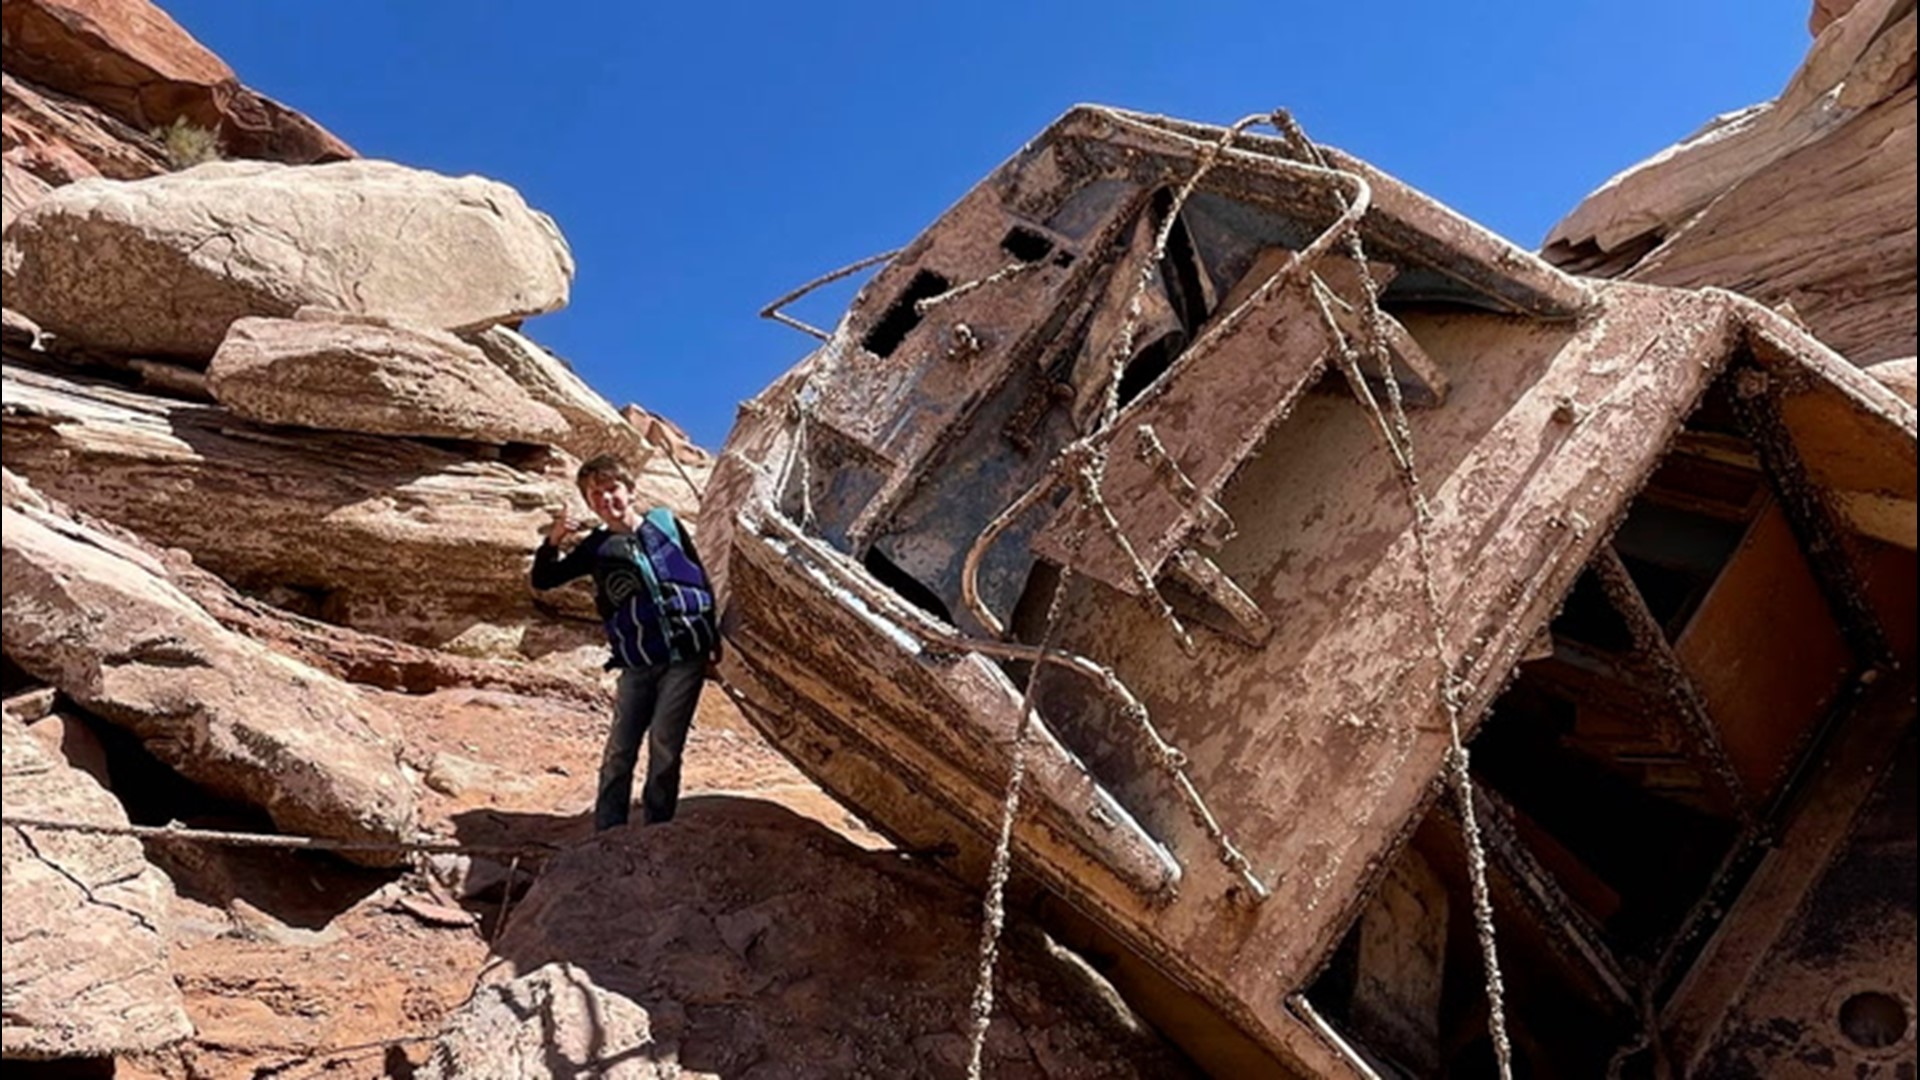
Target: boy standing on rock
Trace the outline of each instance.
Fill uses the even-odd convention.
[[[644,734],[649,743],[648,766],[642,794],[643,823],[656,824],[672,820],[678,800],[683,750],[706,671],[720,651],[711,586],[687,531],[664,506],[642,513],[634,502],[633,474],[618,457],[603,454],[581,464],[575,480],[586,502],[602,522],[563,555],[561,547],[574,529],[564,506],[559,509],[534,557],[530,578],[534,589],[549,590],[591,573],[595,587],[595,600],[612,652],[606,667],[620,670],[614,714],[600,768],[595,813],[596,831],[627,823],[640,740]]]

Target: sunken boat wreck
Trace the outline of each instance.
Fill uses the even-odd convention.
[[[1469,1076],[1679,1076],[1869,1075],[1915,1059],[1915,409],[1783,316],[1732,293],[1585,280],[1563,273],[1360,161],[1309,142],[1279,113],[1277,138],[1091,106],[1069,111],[885,264],[814,352],[742,410],[708,492],[702,538],[725,602],[725,679],[750,719],[821,784],[909,848],[940,852],[963,878],[989,880],[1003,823],[1011,819],[1009,906],[1079,953],[1216,1076]]]

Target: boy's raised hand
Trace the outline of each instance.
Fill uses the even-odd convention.
[[[548,543],[556,547],[560,547],[572,531],[572,524],[568,508],[563,504],[553,511],[552,521],[547,531],[546,536]]]

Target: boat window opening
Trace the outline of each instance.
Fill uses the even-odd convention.
[[[1042,260],[1053,251],[1053,242],[1043,235],[1031,229],[1016,224],[1001,241],[1001,248],[1008,254],[1022,263],[1034,263]]]
[[[1572,643],[1612,654],[1624,654],[1632,648],[1632,637],[1625,623],[1607,598],[1595,575],[1590,571],[1582,574],[1567,597],[1560,613],[1550,626],[1555,643]]]
[[[1171,330],[1149,343],[1130,360],[1124,369],[1118,392],[1118,404],[1123,407],[1135,399],[1164,374],[1185,349],[1188,339],[1185,333],[1177,329]]]
[[[1176,218],[1169,233],[1165,255],[1158,268],[1171,306],[1190,338],[1209,316],[1207,288],[1198,254],[1184,220]]]
[[[952,287],[949,279],[939,273],[923,268],[918,270],[906,289],[885,312],[862,341],[863,348],[879,357],[890,357],[908,335],[923,319],[917,308],[918,302],[944,293]]]

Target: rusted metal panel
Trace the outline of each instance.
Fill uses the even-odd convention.
[[[1868,542],[1860,544],[1861,580],[1874,613],[1885,633],[1890,651],[1897,657],[1915,656],[1916,639],[1920,637],[1920,610],[1913,601],[1920,595],[1920,560],[1916,560],[1914,552],[1890,544]]]
[[[1781,417],[1808,466],[1809,478],[1828,492],[1837,517],[1856,533],[1913,550],[1916,544],[1915,467],[1912,441],[1906,441],[1903,453],[1889,451],[1886,425],[1856,400],[1817,380],[1803,391],[1784,394],[1780,406]]]
[[[1398,253],[1404,279],[1400,283],[1407,301],[1459,301],[1466,295],[1488,308],[1545,319],[1565,319],[1586,308],[1586,286],[1489,231],[1364,162],[1332,148],[1324,148],[1330,165],[1364,178],[1372,189],[1374,209],[1361,228],[1369,251]],[[1190,173],[1192,161],[1220,137],[1220,129],[1170,118],[1096,108],[1081,108],[1063,118],[1058,127],[1084,140],[1088,151],[1166,176]],[[1287,200],[1321,221],[1332,217],[1337,205],[1324,189],[1285,184],[1289,178],[1274,167],[1289,156],[1274,139],[1248,135],[1222,155],[1221,193],[1254,201]]]
[[[1781,511],[1774,503],[1763,510],[1676,645],[1674,650],[1701,693],[1720,740],[1746,788],[1762,800],[1775,795],[1808,738],[1858,666]]]
[[[1741,775],[1696,679],[1689,672],[1685,660],[1674,648],[1664,627],[1657,621],[1630,569],[1616,550],[1606,550],[1592,567],[1615,612],[1626,622],[1639,665],[1657,682],[1660,713],[1667,722],[1657,725],[1656,731],[1678,735],[1678,743],[1702,774],[1714,781],[1742,822],[1751,820],[1753,813],[1752,779]],[[1665,786],[1648,777],[1641,782],[1643,787]]]
[[[837,742],[871,742],[871,753],[918,777],[918,790],[968,806],[995,799],[1004,786],[1019,706],[999,672],[972,655],[927,656],[927,650],[889,625],[923,617],[904,606],[876,611],[836,581],[830,557],[776,537],[733,560],[731,584],[739,603],[764,614],[733,626],[734,643],[753,659],[756,684],[804,688],[805,710],[795,710],[789,695],[786,716],[805,711],[817,722],[838,726]],[[1042,815],[1028,839],[1053,847],[1080,848],[1079,853],[1049,852],[1082,874],[1112,873],[1134,894],[1151,899],[1177,886],[1180,868],[1044,732],[1029,751],[1029,775]],[[838,597],[839,603],[818,603],[821,594]]]
[[[1437,774],[1447,740],[1415,565],[1411,515],[1363,412],[1348,400],[1308,397],[1222,499],[1241,532],[1216,560],[1274,619],[1276,633],[1261,652],[1202,633],[1191,661],[1171,645],[1165,627],[1134,605],[1117,605],[1095,584],[1076,591],[1062,621],[1062,645],[1110,665],[1146,701],[1169,740],[1187,750],[1195,780],[1276,890],[1254,919],[1221,910],[1218,894],[1230,884],[1207,857],[1205,845],[1176,814],[1141,810],[1190,872],[1180,897],[1139,932],[1152,935],[1169,964],[1205,967],[1229,978],[1233,996],[1257,1001],[1300,984],[1330,947],[1357,895]],[[1410,418],[1435,516],[1434,551],[1451,656],[1490,696],[1648,469],[1669,434],[1724,352],[1712,304],[1682,313],[1668,296],[1609,294],[1588,335],[1463,314],[1407,323],[1438,363],[1456,374],[1448,406]],[[1156,775],[1129,761],[1106,716],[1048,697],[1064,733],[1129,806],[1164,807]],[[1596,403],[1577,425],[1551,419],[1562,396]],[[1503,363],[1480,363],[1471,379],[1458,373],[1470,358],[1485,358],[1494,339]]]
[[[1295,277],[1268,304],[1248,317],[1246,327],[1199,354],[1184,356],[1180,366],[1121,411],[1100,448],[1109,456],[1101,491],[1133,547],[1132,557],[1122,552],[1108,533],[1099,531],[1076,553],[1071,550],[1078,503],[1064,507],[1032,543],[1036,554],[1057,563],[1073,562],[1084,573],[1123,592],[1138,593],[1144,584],[1134,577],[1134,557],[1150,579],[1158,576],[1166,560],[1208,517],[1208,510],[1236,470],[1250,457],[1324,368],[1333,347],[1330,331],[1318,316],[1312,281]],[[1335,264],[1326,269],[1341,271],[1349,295],[1358,285],[1350,264]],[[1176,469],[1184,483],[1167,475]]]
[[[1709,947],[1665,1007],[1663,1021],[1673,1059],[1693,1076],[1898,1076],[1897,1064],[1914,1062],[1915,942],[1915,801],[1914,682],[1910,673],[1873,690],[1850,715],[1828,767],[1810,784],[1803,807],[1735,905]],[[1887,993],[1905,1004],[1904,1028],[1879,1046],[1868,1046],[1845,1033],[1840,1012],[1849,999],[1861,993]]]

